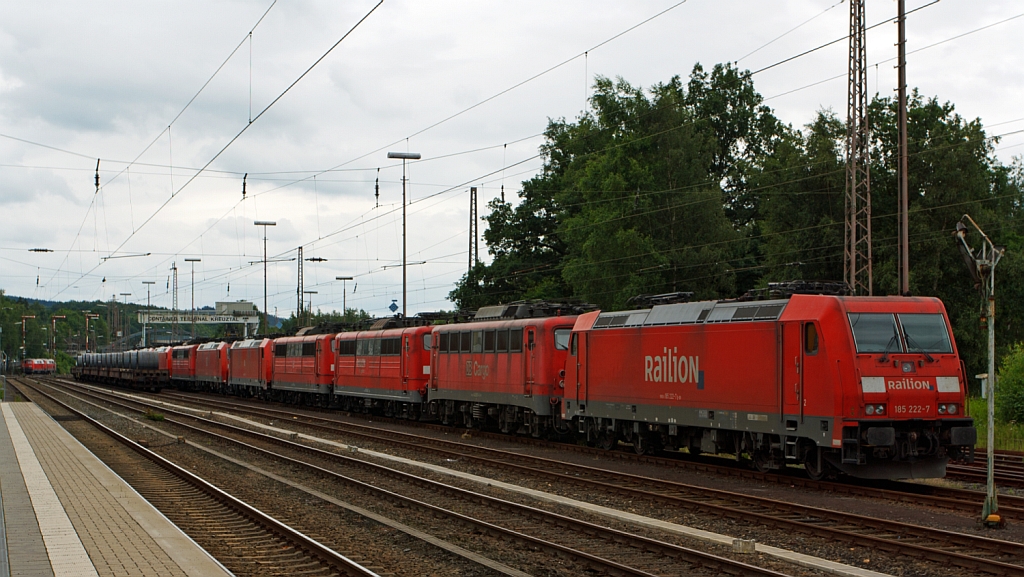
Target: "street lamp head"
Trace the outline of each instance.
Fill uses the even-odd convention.
[[[276,226],[277,223],[274,221],[254,221],[254,225],[259,226]]]
[[[151,285],[155,284],[155,281],[142,281],[142,284]]]
[[[420,159],[422,154],[413,152],[387,152],[387,158],[409,160]]]
[[[202,259],[198,258],[184,258],[185,262],[201,262]]]
[[[337,280],[347,281],[348,280],[353,280],[353,277],[349,276],[337,276],[336,279]]]

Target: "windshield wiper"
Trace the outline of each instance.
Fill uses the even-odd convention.
[[[909,334],[905,334],[906,338],[909,345],[919,350],[909,352],[920,352],[925,356],[929,363],[935,362],[933,357],[927,352],[919,345],[914,340]]]
[[[882,356],[878,361],[882,363],[887,363],[889,359],[889,352],[892,345],[898,341],[898,335],[894,333],[885,348]]]

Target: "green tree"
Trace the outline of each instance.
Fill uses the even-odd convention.
[[[728,65],[717,65],[709,74],[698,64],[686,85],[677,77],[644,91],[622,80],[597,79],[590,111],[574,122],[550,121],[541,151],[545,162],[541,174],[524,183],[520,204],[492,202],[485,237],[494,262],[472,269],[449,296],[463,309],[524,298],[579,298],[607,308],[623,307],[631,295],[691,290],[701,298],[732,297],[737,290],[735,268],[746,269],[747,247],[743,237],[758,219],[758,197],[749,190],[750,171],[761,170],[767,153],[775,149],[785,131],[762,103],[749,78]]]
[[[1024,423],[1024,344],[1018,342],[1008,349],[1007,353],[1001,361],[998,373],[998,393],[995,398],[996,404],[996,416],[1003,422],[1011,422]]]
[[[761,199],[763,218],[759,223],[761,260],[763,281],[810,280],[843,280],[842,262],[845,215],[845,171],[842,146],[846,126],[830,111],[819,111],[812,123],[805,127],[805,131],[788,133],[759,173],[751,176],[752,187],[757,188]]]

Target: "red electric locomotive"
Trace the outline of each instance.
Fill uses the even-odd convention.
[[[433,333],[434,346],[431,367],[428,410],[430,416],[440,418],[443,423],[482,426],[493,422],[503,432],[529,433],[537,437],[553,425],[552,415],[559,416],[555,406],[560,401],[559,375],[564,366],[571,332],[576,316],[551,316],[540,318],[517,318],[516,304],[509,306],[487,307],[479,311],[473,323],[436,326]]]
[[[157,356],[157,367],[161,374],[161,384],[165,385],[169,383],[170,377],[170,370],[172,359],[172,348],[164,346],[153,349]]]
[[[194,385],[196,373],[196,351],[199,345],[180,345],[172,348],[170,367],[170,378],[180,386],[186,388],[190,388]]]
[[[305,336],[280,338],[274,340],[272,394],[275,399],[305,404],[328,406],[332,398],[335,356],[331,344],[335,334],[320,334]]]
[[[228,383],[232,393],[244,396],[263,396],[268,389],[272,379],[273,369],[273,342],[269,339],[254,339],[234,342],[228,350]]]
[[[223,342],[211,342],[200,345],[195,351],[195,380],[197,385],[211,391],[222,393],[226,392],[228,377],[228,344]]]
[[[53,374],[56,370],[56,365],[54,359],[25,359],[22,363],[22,370],[25,375],[38,374],[36,375],[49,374]]]
[[[336,355],[334,370],[334,392],[341,407],[346,410],[361,408],[365,410],[381,409],[386,416],[398,416],[411,419],[418,418],[427,393],[427,383],[430,373],[430,355],[433,326],[419,326],[390,329],[339,333],[332,342]]]
[[[942,302],[935,298],[851,297],[797,294],[788,299],[746,302],[702,302],[660,305],[646,310],[588,313],[580,316],[574,327],[565,372],[562,418],[575,421],[575,429],[589,441],[609,447],[624,439],[641,452],[660,447],[688,447],[690,452],[727,453],[750,457],[757,469],[765,470],[802,463],[811,477],[821,477],[828,469],[867,478],[943,477],[948,458],[971,457],[976,435],[972,419],[964,417],[965,379]]]

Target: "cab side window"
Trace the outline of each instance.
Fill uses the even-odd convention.
[[[806,323],[804,330],[804,342],[805,354],[812,355],[817,354],[819,346],[817,329],[814,323]]]

